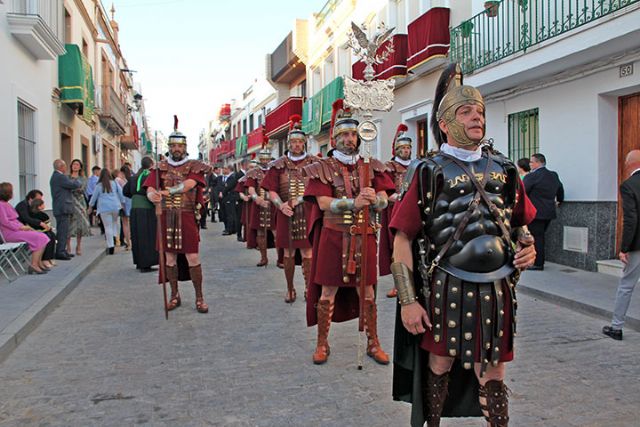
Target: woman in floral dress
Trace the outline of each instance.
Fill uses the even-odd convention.
[[[85,196],[85,191],[87,184],[87,178],[85,177],[83,163],[78,159],[74,159],[70,165],[70,176],[74,179],[79,179],[82,183],[81,187],[72,191],[74,211],[71,218],[69,232],[69,237],[67,243],[68,250],[71,250],[71,238],[75,236],[77,242],[75,251],[76,255],[82,255],[82,246],[81,248],[82,237],[91,235],[90,225],[87,213],[87,204]]]

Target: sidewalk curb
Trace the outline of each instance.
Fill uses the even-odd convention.
[[[526,295],[533,297],[571,309],[587,315],[600,317],[609,322],[610,323],[613,314],[612,311],[608,310],[586,303],[578,301],[548,292],[533,288],[520,283],[517,287],[519,291]],[[627,316],[625,320],[625,327],[632,329],[636,331],[640,332],[640,319]]]
[[[80,282],[102,259],[107,253],[103,250],[96,251],[93,259],[87,262],[80,263],[63,278],[58,284],[53,287],[8,325],[0,334],[0,363],[2,363],[17,347],[50,313],[54,311],[57,307],[65,298]]]

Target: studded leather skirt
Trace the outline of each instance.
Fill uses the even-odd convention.
[[[464,368],[471,369],[474,362],[482,363],[483,367],[489,364],[513,360],[513,340],[516,330],[516,309],[515,288],[510,277],[487,283],[478,283],[463,281],[440,269],[435,269],[430,286],[428,311],[433,327],[424,334],[421,347],[427,351],[437,355],[454,357],[460,359]]]

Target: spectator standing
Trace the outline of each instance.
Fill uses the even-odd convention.
[[[103,223],[105,228],[105,234],[107,245],[107,254],[112,255],[114,252],[115,239],[120,233],[119,211],[123,208],[125,202],[121,187],[112,179],[110,171],[106,168],[101,171],[98,183],[92,196],[89,203],[89,210],[91,211],[95,208]]]
[[[56,247],[56,252],[55,259],[68,260],[75,256],[68,252],[67,243],[71,218],[74,211],[72,191],[81,187],[81,182],[66,175],[67,166],[63,159],[56,159],[53,164],[54,171],[51,177],[50,182],[53,204],[53,213],[56,220],[58,243]]]
[[[97,184],[99,177],[101,169],[99,166],[95,165],[92,169],[92,173],[90,177],[88,177],[85,193],[87,204],[90,199]],[[89,217],[89,221],[92,226],[96,226],[96,217],[94,212]],[[104,234],[104,228],[101,222],[98,220],[98,224],[101,230],[101,233]]]
[[[131,245],[130,220],[132,202],[131,198],[124,196],[124,206],[120,213],[121,223],[121,234],[117,237],[122,237],[123,244],[128,251]],[[132,175],[131,170],[125,163],[115,175],[116,175],[115,179],[122,190]]]
[[[142,272],[149,272],[154,271],[152,267],[158,264],[158,253],[156,247],[157,220],[153,203],[148,200],[146,193],[146,189],[142,185],[148,176],[153,165],[153,160],[149,157],[144,157],[141,161],[141,169],[129,179],[123,190],[124,197],[131,197],[132,205],[130,217],[131,237],[131,246],[133,257],[133,261],[137,268]]]
[[[8,203],[13,197],[13,188],[11,183],[3,182],[0,185],[0,231],[5,242],[26,242],[31,252],[31,263],[28,268],[28,274],[45,274],[49,270],[42,262],[42,256],[50,239],[44,234],[33,230],[27,225],[22,224],[18,219],[18,212]]]
[[[219,197],[218,196],[218,183],[220,179],[220,166],[215,166],[212,173],[209,174],[207,180],[207,187],[210,198],[211,222],[213,223],[217,222],[216,219],[216,213],[218,210]]]
[[[604,326],[602,332],[606,335],[616,340],[623,340],[623,330],[626,315],[634,288],[640,277],[640,228],[639,224],[640,218],[640,150],[631,150],[625,160],[625,169],[629,177],[620,186],[623,214],[623,222],[622,241],[620,247],[619,258],[624,263],[623,274],[618,284],[611,325]]]
[[[49,237],[49,241],[42,256],[42,264],[47,268],[51,268],[56,264],[53,260],[55,255],[56,235],[51,226],[49,215],[43,212],[44,208],[43,193],[39,190],[35,189],[27,193],[25,200],[20,201],[15,207],[18,214],[18,220],[25,225],[27,225],[33,230],[42,232]],[[39,202],[37,205],[42,208],[35,211],[33,206],[35,202]]]
[[[87,212],[87,203],[85,195],[88,180],[84,175],[84,168],[82,162],[78,159],[74,159],[70,165],[70,178],[77,180],[81,183],[80,187],[72,191],[73,211],[70,222],[69,232],[69,236],[67,240],[67,250],[71,252],[71,238],[76,236],[76,246],[75,255],[82,255],[81,241],[83,237],[91,236],[90,224]]]
[[[557,217],[556,206],[564,201],[564,189],[557,173],[546,168],[546,159],[544,155],[540,153],[536,153],[531,156],[530,161],[531,172],[526,175],[523,180],[528,197],[535,207],[537,211],[535,219],[529,225],[529,229],[535,240],[536,258],[534,265],[528,270],[543,270],[545,259],[545,234],[551,221]]]
[[[530,164],[530,160],[527,158],[522,158],[517,161],[517,167],[520,178],[523,179],[531,170]]]

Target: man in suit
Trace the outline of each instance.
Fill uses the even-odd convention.
[[[551,221],[556,218],[556,203],[558,205],[564,201],[564,191],[563,186],[556,172],[551,171],[546,168],[546,159],[544,155],[540,153],[536,153],[531,156],[530,161],[531,172],[526,175],[523,180],[527,194],[537,211],[536,217],[529,225],[529,230],[535,239],[536,259],[534,265],[528,270],[543,270],[545,258],[545,233]]]
[[[234,172],[230,166],[225,166],[223,169],[223,174],[219,183],[220,187],[219,197],[220,203],[220,216],[225,225],[222,235],[228,235],[235,234],[235,223],[234,225],[235,213],[232,209],[231,195],[227,190],[227,184]]]
[[[218,195],[219,191],[218,188],[218,183],[220,180],[220,166],[215,166],[212,173],[209,174],[207,180],[207,192],[209,193],[210,197],[211,222],[213,223],[217,222],[215,216],[218,209],[219,198]]]
[[[242,211],[239,205],[240,197],[236,189],[238,182],[245,174],[249,163],[248,159],[243,159],[240,163],[239,170],[231,174],[225,183],[223,194],[225,197],[225,214],[231,225],[227,229],[229,235],[236,233],[238,241],[242,241],[242,230],[241,217]]]
[[[72,190],[79,188],[83,184],[77,179],[73,179],[66,175],[67,166],[64,160],[60,159],[56,159],[53,164],[54,171],[50,180],[50,185],[53,203],[53,213],[56,219],[57,234],[58,244],[57,243],[55,258],[61,260],[68,260],[74,256],[69,254],[66,247],[69,230],[70,219],[73,212]]]
[[[631,150],[625,160],[625,170],[629,177],[620,186],[623,214],[623,224],[622,241],[620,247],[619,258],[624,264],[623,274],[619,281],[611,324],[603,327],[602,332],[606,335],[616,340],[623,340],[622,330],[634,288],[640,277],[640,227],[638,226],[640,219],[640,150]]]

